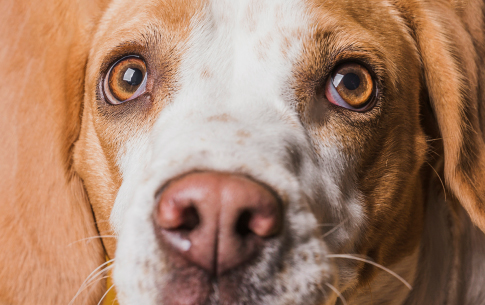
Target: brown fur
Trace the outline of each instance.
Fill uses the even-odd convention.
[[[415,252],[418,246],[423,225],[424,200],[421,185],[421,168],[425,162],[426,148],[425,134],[421,128],[419,120],[420,67],[419,56],[401,19],[389,14],[389,7],[382,3],[366,3],[359,6],[346,6],[338,10],[327,8],[336,7],[336,3],[315,1],[316,10],[320,12],[315,32],[306,44],[306,53],[297,71],[299,83],[295,84],[300,101],[307,101],[300,104],[303,121],[309,130],[315,134],[315,143],[330,133],[327,128],[336,129],[349,161],[355,155],[362,156],[355,168],[362,168],[355,178],[365,199],[365,213],[369,223],[365,232],[361,232],[359,241],[342,250],[345,253],[357,253],[365,255],[385,266],[393,265]],[[321,79],[311,77],[326,75],[334,68],[333,63],[343,61],[348,58],[358,59],[372,67],[385,83],[377,84],[386,91],[380,93],[385,99],[380,98],[376,108],[364,114],[343,111],[321,101],[323,90],[314,84],[324,84]],[[345,297],[350,300],[361,290],[368,294],[368,286],[381,270],[361,262],[359,277],[341,290],[351,289],[352,293],[348,292]],[[370,37],[368,29],[375,20],[358,12],[373,9],[373,15],[378,16],[384,26],[375,29]],[[383,40],[376,38],[386,35],[403,38]],[[375,127],[382,126],[382,131],[377,137]],[[329,108],[340,114],[332,116]],[[393,50],[404,50],[401,55]],[[354,29],[351,33],[348,28]]]
[[[311,101],[299,105],[307,128],[323,139],[329,133],[325,130],[328,126],[339,129],[340,141],[349,152],[349,158],[354,154],[363,155],[363,170],[357,179],[366,198],[367,218],[371,222],[357,247],[342,251],[363,254],[384,265],[390,266],[412,254],[419,246],[423,228],[427,181],[437,174],[436,170],[444,160],[443,176],[446,183],[446,191],[466,209],[475,225],[485,232],[485,151],[482,132],[485,122],[478,120],[478,110],[483,108],[483,93],[476,91],[485,80],[479,73],[484,52],[482,3],[478,1],[459,5],[442,1],[425,2],[415,1],[369,2],[338,7],[333,1],[312,1],[313,9],[323,11],[318,15],[320,24],[306,46],[306,54],[297,70],[299,83],[294,85],[301,101]],[[370,111],[366,120],[379,116],[379,123],[383,131],[381,139],[373,142],[367,130],[369,123],[364,121],[359,126],[362,115],[346,112],[339,116],[324,116],[328,111],[318,99],[321,92],[311,90],[322,81],[312,76],[327,75],[333,69],[332,62],[345,61],[347,49],[353,59],[357,58],[373,67],[377,74],[382,73],[388,83],[380,84],[385,90],[387,104],[376,111]],[[358,283],[344,294],[348,300],[358,300],[361,294],[369,294],[369,286],[380,271],[370,265],[362,264]],[[433,121],[440,131],[427,133]],[[426,143],[426,138],[431,139],[441,137],[442,141]],[[380,36],[400,37],[400,39],[375,39]],[[429,103],[434,114],[423,110]],[[367,36],[369,27],[374,29],[372,33],[376,38]],[[431,154],[442,151],[441,158]],[[393,160],[392,168],[388,167],[388,159]],[[408,50],[403,55],[394,50]],[[365,147],[355,145],[366,142]],[[402,156],[415,156],[407,160]],[[410,149],[413,154],[403,153]],[[404,122],[400,127],[395,122]],[[391,105],[391,101],[402,105]],[[349,33],[348,27],[355,29]],[[369,132],[375,134],[373,127]],[[422,95],[422,89],[428,94]],[[343,291],[349,287],[340,287]]]

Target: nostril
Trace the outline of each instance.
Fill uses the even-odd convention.
[[[251,233],[252,233],[251,228],[250,230],[249,225],[251,220],[252,214],[249,210],[246,210],[241,213],[236,223],[236,227],[235,229],[237,234],[241,236],[241,237],[245,237]]]
[[[184,204],[179,202],[175,202],[171,200],[161,200],[159,207],[157,221],[161,228],[172,231],[191,231],[195,229],[200,223],[200,218],[199,213],[196,207],[190,203]]]
[[[182,222],[177,228],[173,228],[173,230],[187,231],[191,231],[193,230],[199,225],[200,221],[200,217],[198,212],[196,208],[192,206],[185,208],[182,213]]]
[[[242,212],[236,222],[235,230],[237,234],[241,237],[246,237],[251,234],[264,238],[270,237],[278,233],[281,228],[281,222],[280,218],[282,217],[281,212],[277,208],[277,204],[275,201],[275,205],[270,208],[269,214],[268,211],[252,210],[247,209]]]

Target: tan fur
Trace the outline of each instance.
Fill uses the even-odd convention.
[[[83,77],[87,54],[89,39],[95,20],[101,13],[101,4],[94,1],[83,1],[82,5],[69,1],[42,1],[34,3],[27,1],[7,0],[1,2],[0,33],[0,65],[6,76],[0,87],[1,106],[0,119],[0,169],[1,175],[0,192],[2,199],[0,206],[0,304],[67,304],[91,271],[104,261],[104,253],[100,240],[96,239],[86,242],[81,239],[98,235],[82,183],[72,168],[72,146],[78,135],[80,124],[80,108],[83,92]],[[75,304],[94,303],[103,292],[104,283],[100,280],[90,291],[79,298]]]
[[[0,304],[67,304],[90,272],[104,261],[104,246],[110,258],[114,256],[116,245],[114,238],[78,242],[87,237],[114,234],[108,220],[123,177],[117,162],[122,144],[148,132],[177,89],[175,78],[184,44],[190,32],[190,20],[199,13],[204,1],[145,1],[136,16],[130,8],[132,1],[120,1],[110,6],[94,1],[33,1],[3,0],[0,15],[0,65],[4,77],[0,89],[2,108],[0,115],[0,166],[1,170],[0,243],[5,251],[0,251]],[[324,139],[329,125],[336,129],[349,159],[356,154],[363,156],[358,166],[367,169],[357,173],[360,191],[366,196],[365,213],[369,224],[355,242],[356,246],[342,251],[366,255],[378,263],[402,272],[408,281],[414,283],[425,224],[430,177],[443,173],[451,212],[455,245],[462,230],[460,205],[464,207],[474,224],[485,233],[485,85],[485,68],[481,60],[485,55],[484,25],[481,1],[440,1],[403,0],[348,2],[311,0],[307,5],[317,21],[310,38],[304,38],[301,33],[292,33],[305,40],[305,52],[294,72],[297,82],[291,86],[296,90],[299,103],[297,107],[303,123],[315,139]],[[359,123],[359,114],[344,118],[335,116],[324,122],[321,115],[327,111],[314,98],[322,93],[313,87],[321,80],[312,78],[328,70],[327,63],[353,57],[357,54],[373,63],[386,81],[388,100],[401,104],[379,110],[382,137],[367,146],[357,145],[368,141],[375,130],[363,127],[357,132],[348,126],[347,122]],[[143,52],[144,57],[158,65],[147,86],[156,98],[136,104],[123,104],[122,115],[97,99],[99,68],[128,51]],[[379,296],[381,300],[393,300],[391,291],[404,301],[407,295],[398,286],[386,285],[389,277],[373,266],[359,262],[358,276],[345,287],[339,287],[348,301],[357,304],[372,304],[374,291],[384,288],[389,294]],[[77,299],[79,304],[96,304],[103,292],[105,284],[101,281]],[[453,275],[448,299],[460,300],[457,271]],[[259,57],[267,58],[267,40],[261,40]],[[250,9],[246,15],[248,27],[253,28],[256,21]],[[399,160],[403,152],[412,150],[412,160]],[[208,79],[215,73],[208,68],[198,72]],[[154,42],[158,49],[146,50],[143,43]],[[340,49],[350,44],[356,49],[351,52]],[[438,136],[443,140],[431,143],[426,140]],[[365,13],[366,6],[376,14],[371,17]],[[401,126],[394,125],[403,117],[408,118]],[[213,120],[228,121],[230,117],[214,117]],[[370,36],[363,26],[375,29]],[[121,37],[133,44],[119,44]],[[149,26],[135,27],[147,21]],[[85,70],[88,59],[92,68]],[[418,290],[416,299],[424,298]],[[241,131],[241,139],[249,136]],[[428,102],[433,113],[427,111]],[[395,160],[389,168],[389,159]]]

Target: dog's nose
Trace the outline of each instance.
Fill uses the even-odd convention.
[[[283,216],[281,203],[269,188],[248,178],[242,176],[215,172],[198,172],[186,175],[169,183],[162,191],[155,217],[159,228],[162,243],[173,248],[187,260],[199,266],[213,274],[221,274],[250,260],[258,254],[267,240],[281,232]]]

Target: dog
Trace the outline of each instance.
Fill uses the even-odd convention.
[[[248,0],[46,1],[6,0],[2,2],[0,30],[2,72],[1,161],[2,172],[0,216],[0,304],[100,304],[114,291],[118,304],[405,304],[485,305],[485,85],[484,1],[436,0]],[[106,287],[107,276],[115,283]]]

